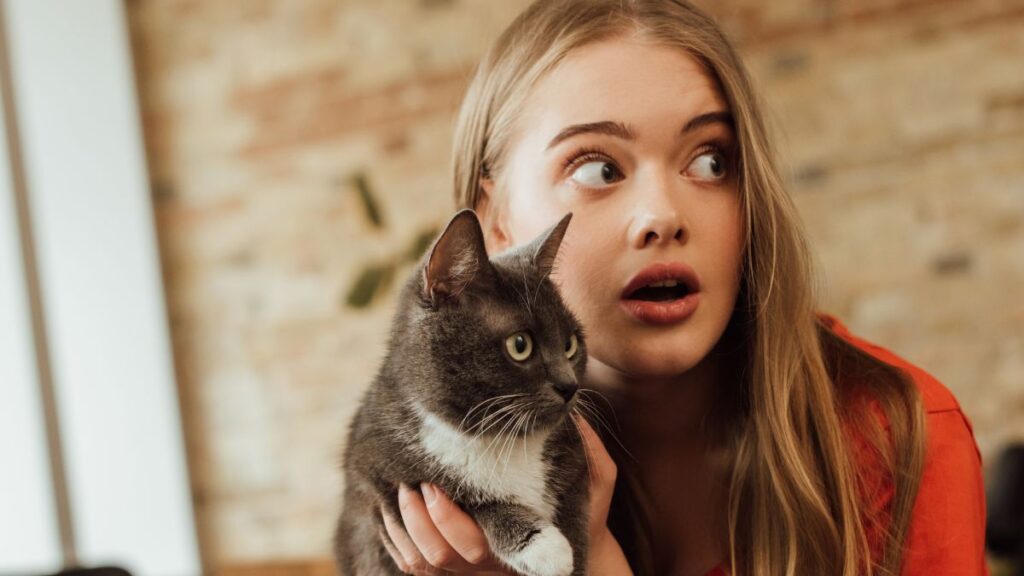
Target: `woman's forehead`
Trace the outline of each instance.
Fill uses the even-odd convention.
[[[662,126],[666,122],[681,126],[687,121],[703,113],[729,110],[715,81],[695,58],[681,49],[622,39],[615,39],[587,45],[574,49],[533,87],[524,104],[523,117],[538,138],[546,137],[545,145],[568,125],[612,121],[642,128]]]

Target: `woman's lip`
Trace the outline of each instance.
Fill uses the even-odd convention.
[[[651,324],[663,325],[675,323],[684,320],[693,314],[699,303],[701,293],[693,292],[680,299],[668,301],[654,301],[631,299],[620,299],[620,304],[624,310],[638,320]]]
[[[627,283],[621,294],[621,298],[626,299],[635,291],[652,283],[668,280],[680,280],[689,288],[690,293],[697,293],[700,289],[700,282],[694,270],[688,265],[677,262],[664,262],[653,264],[643,269],[633,276]]]

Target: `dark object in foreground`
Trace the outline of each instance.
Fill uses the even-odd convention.
[[[1011,560],[1015,567],[1013,574],[1017,576],[1024,576],[1024,445],[1017,444],[1007,447],[1000,456],[991,479],[987,496],[987,506],[986,547],[993,555]]]
[[[77,568],[68,568],[49,576],[133,576],[126,570],[118,567],[106,566],[101,567],[89,568],[75,567]]]

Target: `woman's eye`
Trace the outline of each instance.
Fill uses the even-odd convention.
[[[687,171],[697,178],[704,180],[720,180],[726,177],[727,173],[727,157],[720,151],[713,150],[704,153],[694,159]]]
[[[507,352],[515,360],[521,362],[529,358],[533,349],[533,344],[531,336],[525,332],[518,332],[508,337],[505,342]]]
[[[595,188],[602,187],[617,181],[618,170],[612,163],[605,161],[590,161],[581,165],[572,173],[571,178],[578,183],[586,187]]]
[[[571,335],[566,344],[565,355],[566,357],[571,359],[576,353],[578,349],[578,339],[575,333]]]

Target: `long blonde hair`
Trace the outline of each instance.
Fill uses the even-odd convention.
[[[540,0],[531,5],[503,32],[481,62],[465,96],[456,125],[453,160],[456,202],[462,207],[476,207],[481,197],[480,177],[500,175],[517,116],[532,86],[574,48],[601,40],[628,35],[682,50],[699,61],[716,81],[734,116],[739,149],[738,182],[746,224],[741,288],[730,329],[738,332],[735,382],[728,383],[731,401],[728,436],[733,461],[728,489],[728,551],[734,575],[898,575],[904,541],[923,466],[923,416],[917,388],[900,370],[876,360],[838,337],[818,319],[812,259],[796,209],[780,178],[766,127],[744,66],[714,20],[683,0]],[[638,573],[649,573],[653,564],[650,529],[636,484],[623,481],[612,504],[629,512],[610,516],[609,523]],[[854,444],[864,446],[895,491],[886,511],[871,510],[873,481],[861,471],[872,469],[856,459]]]

